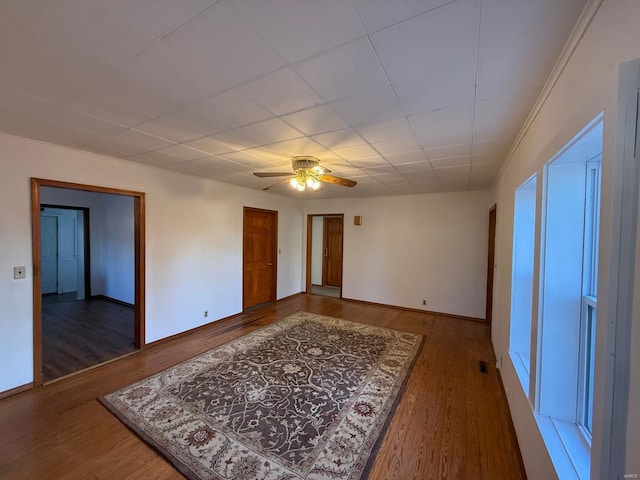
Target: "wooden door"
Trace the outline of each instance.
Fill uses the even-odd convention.
[[[243,310],[276,299],[277,259],[277,212],[244,207],[243,236]]]
[[[494,275],[495,253],[496,216],[496,204],[490,209],[489,216],[488,250],[487,278],[486,299],[486,314],[485,318],[487,323],[491,326],[492,318],[492,311],[493,291]]]
[[[58,234],[57,217],[52,216],[41,215],[41,294],[57,293],[58,275]]]
[[[323,284],[327,286],[342,287],[343,234],[343,217],[325,217],[323,228],[323,250],[324,254],[323,265]]]

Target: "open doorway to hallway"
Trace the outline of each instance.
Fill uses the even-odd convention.
[[[344,218],[343,214],[329,214],[325,215],[308,215],[307,230],[307,272],[306,291],[313,294],[341,298],[342,294],[343,252],[343,240]]]
[[[142,193],[32,179],[32,208],[34,275],[34,376],[36,385],[56,379],[117,358],[139,349],[144,344],[144,298],[143,291],[144,253],[143,232],[144,206]]]

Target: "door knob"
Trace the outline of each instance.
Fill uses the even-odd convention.
[[[270,262],[269,261],[267,265],[269,266],[272,266],[272,263]]]

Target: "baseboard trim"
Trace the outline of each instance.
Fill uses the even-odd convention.
[[[418,313],[422,313],[463,320],[477,322],[482,323],[486,323],[485,319],[441,312],[432,311],[400,306],[355,299],[344,297],[342,297],[342,300],[377,306]]]
[[[99,299],[107,301],[121,305],[132,308],[136,307],[135,306],[134,304],[122,301],[105,295],[93,295],[89,298],[94,299]]]
[[[225,333],[236,328],[245,327],[250,325],[262,319],[262,317],[251,318],[251,311],[244,311],[202,325],[149,343],[145,345],[145,349],[157,346],[165,343],[194,333],[201,330],[208,329],[215,329],[215,334],[220,334]],[[301,294],[297,293],[279,299],[271,303],[275,304],[289,300]],[[234,320],[242,320],[238,322],[233,323]],[[239,317],[246,317],[243,319]]]
[[[0,392],[0,399],[15,395],[24,391],[30,390],[30,389],[34,388],[34,386],[33,382],[29,382],[29,383],[19,386],[13,388],[2,392]]]

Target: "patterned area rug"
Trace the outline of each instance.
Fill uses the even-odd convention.
[[[278,322],[227,343],[148,378],[101,398],[102,403],[128,426],[167,457],[183,474],[192,479],[239,480],[356,479],[367,478],[371,460],[423,340],[423,336],[303,312],[299,312]]]

